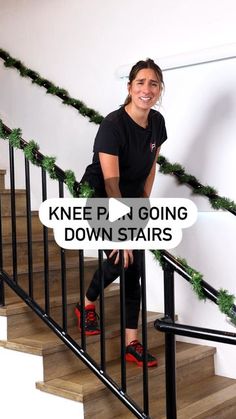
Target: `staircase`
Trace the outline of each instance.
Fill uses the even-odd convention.
[[[85,418],[101,418],[106,419],[135,417],[127,409],[50,329],[31,310],[12,290],[5,286],[5,306],[0,307],[0,315],[7,318],[7,339],[0,343],[6,349],[42,356],[43,380],[35,384],[38,390],[83,403]],[[214,375],[214,360],[215,348],[206,346],[177,342],[177,375],[178,419],[205,418],[224,419],[236,419],[236,380]],[[150,312],[147,316],[148,330],[148,347],[153,354],[158,356],[159,364],[158,368],[149,369],[150,411],[150,418],[165,419],[165,386],[164,335],[154,329],[153,322],[160,314]],[[120,334],[119,289],[118,284],[113,284],[105,291],[106,357],[106,371],[115,381],[120,382]],[[27,265],[27,249],[25,198],[25,190],[16,190],[16,215],[18,274],[18,283],[27,291],[28,282]],[[67,256],[67,308],[68,332],[75,341],[81,342],[74,313],[74,307],[79,297],[79,264],[77,251],[68,251]],[[34,297],[39,305],[44,305],[44,279],[42,227],[36,212],[32,212],[33,244]],[[61,294],[60,249],[54,241],[52,233],[49,231],[50,277],[50,312],[56,320],[60,322],[62,301]],[[13,274],[12,262],[11,231],[10,192],[4,185],[5,171],[0,170],[0,193],[2,205],[3,267],[8,274]],[[127,393],[142,407],[142,369],[127,363]],[[86,340],[88,354],[100,364],[100,336],[90,336]],[[85,288],[97,266],[97,260],[93,258],[85,258]]]

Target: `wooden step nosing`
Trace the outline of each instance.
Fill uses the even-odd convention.
[[[79,402],[83,402],[83,396],[81,393],[77,392],[68,391],[68,390],[58,387],[54,386],[56,385],[51,385],[44,382],[36,382],[36,388],[47,393],[55,395],[71,400]]]
[[[7,349],[19,352],[36,355],[40,356],[44,355],[42,353],[42,350],[38,347],[28,346],[24,344],[15,343],[11,341],[7,341],[4,347],[6,349]]]

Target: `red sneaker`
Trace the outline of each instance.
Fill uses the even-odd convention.
[[[126,361],[133,362],[137,363],[138,366],[143,366],[143,345],[137,340],[133,340],[126,348]],[[148,353],[147,356],[147,366],[150,367],[157,366],[157,360],[155,357]]]
[[[98,324],[99,317],[95,310],[95,306],[94,304],[90,304],[85,307],[85,335],[96,335],[101,333],[99,326],[99,322]],[[75,313],[77,317],[78,321],[78,327],[80,331],[81,329],[81,307],[78,303],[75,308]]]

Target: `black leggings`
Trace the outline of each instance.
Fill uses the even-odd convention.
[[[125,293],[126,315],[126,328],[133,329],[137,329],[140,307],[140,283],[139,281],[141,273],[141,252],[138,250],[133,250],[133,256],[134,260],[132,264],[128,266],[125,270]],[[110,260],[108,256],[111,252],[111,250],[103,250],[106,254],[107,258],[103,263],[102,267],[104,276],[104,288],[105,288],[120,276],[121,270],[121,266],[120,262],[115,265],[114,261],[116,257],[116,253]],[[87,291],[86,296],[89,300],[94,302],[98,297],[100,293],[100,289],[99,270],[97,270],[94,275]]]

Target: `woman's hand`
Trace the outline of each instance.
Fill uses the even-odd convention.
[[[124,268],[128,268],[129,265],[133,263],[133,251],[131,250],[124,250]],[[115,249],[110,253],[109,258],[112,258],[116,253],[116,257],[114,263],[114,264],[118,264],[119,262],[119,250]]]

